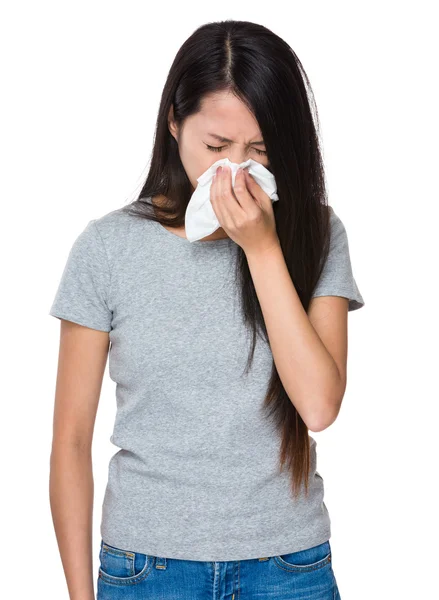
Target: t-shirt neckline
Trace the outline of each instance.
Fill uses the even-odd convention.
[[[213,240],[199,240],[191,242],[185,237],[183,237],[171,232],[167,229],[160,223],[158,221],[152,220],[152,221],[156,228],[161,234],[169,239],[173,239],[176,243],[183,244],[189,247],[193,246],[202,247],[200,246],[212,247],[212,245],[217,246],[224,246],[229,244],[232,240],[230,237]]]

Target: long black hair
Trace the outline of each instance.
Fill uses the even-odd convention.
[[[273,203],[277,232],[288,269],[296,290],[306,311],[329,251],[330,225],[322,154],[319,141],[319,121],[313,93],[308,78],[298,57],[288,44],[264,26],[246,21],[225,20],[202,25],[183,43],[172,64],[162,93],[149,172],[138,198],[123,207],[129,213],[175,227],[184,225],[185,210],[194,191],[179,156],[178,143],[169,131],[168,120],[171,109],[177,125],[181,125],[186,118],[199,112],[204,95],[225,91],[232,93],[246,105],[257,121],[265,143],[270,170],[275,177],[279,201]],[[286,465],[291,474],[292,492],[297,495],[303,482],[307,495],[310,469],[310,441],[307,427],[284,389],[273,360],[272,372],[264,402],[267,417],[272,419],[282,439],[279,458],[280,471]],[[248,364],[252,363],[258,331],[268,341],[267,331],[244,251],[238,247],[237,271],[245,322],[254,332]],[[151,201],[156,194],[164,196],[168,204],[156,212]]]

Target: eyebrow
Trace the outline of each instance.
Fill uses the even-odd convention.
[[[221,142],[227,142],[234,143],[234,141],[230,139],[224,137],[217,134],[211,133],[206,134],[216,139]],[[248,146],[253,145],[265,145],[264,141],[252,141],[254,142],[249,142]]]

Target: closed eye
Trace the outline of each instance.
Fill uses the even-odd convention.
[[[216,147],[205,144],[207,148],[211,151],[216,152],[221,152],[227,146]],[[259,155],[263,155],[265,156],[267,155],[267,151],[263,151],[255,148],[253,148]]]

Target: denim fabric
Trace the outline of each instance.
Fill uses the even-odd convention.
[[[97,584],[97,600],[145,600],[149,598],[156,600],[267,600],[341,600],[335,576],[332,567],[332,554],[329,540],[314,547],[287,554],[246,560],[217,562],[174,559],[144,554],[111,546],[101,540],[99,559],[100,563]]]

